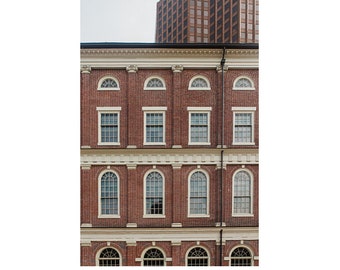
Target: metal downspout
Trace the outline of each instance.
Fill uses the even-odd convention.
[[[220,193],[220,227],[222,227],[223,221],[223,171],[223,167],[224,159],[223,161],[224,151],[224,121],[225,123],[224,116],[225,105],[224,102],[224,75],[225,55],[225,46],[223,49],[223,55],[221,60],[222,76],[222,99],[221,97],[222,103],[222,109],[221,138],[221,166]],[[223,262],[223,248],[222,243],[223,233],[223,229],[221,229],[220,232],[220,266],[222,266]]]

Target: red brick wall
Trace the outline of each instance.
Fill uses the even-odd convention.
[[[145,166],[139,165],[136,169],[128,170],[126,166],[113,166],[109,167],[118,174],[120,181],[120,218],[98,218],[98,177],[102,171],[107,170],[107,166],[91,166],[91,170],[82,170],[81,189],[82,210],[81,223],[91,223],[93,227],[126,227],[126,223],[137,223],[138,227],[170,227],[172,223],[181,222],[183,227],[202,226],[215,226],[215,223],[220,221],[218,212],[220,208],[218,199],[219,179],[218,171],[215,166],[202,165],[200,169],[204,170],[209,175],[209,210],[210,216],[197,218],[188,217],[188,178],[190,173],[198,168],[195,166],[183,165],[182,168],[173,170],[172,166],[157,165],[155,170],[162,172],[165,178],[165,218],[143,218],[144,204],[144,176],[148,171],[153,170],[153,165]],[[253,185],[253,210],[254,216],[248,217],[232,217],[232,178],[235,171],[242,168],[241,165],[227,165],[224,175],[223,188],[223,221],[228,226],[258,226],[258,165],[248,165],[244,167],[253,173],[254,178]],[[174,179],[173,174],[177,170],[176,175],[179,175],[181,184],[178,190],[173,191]],[[129,185],[130,181],[135,181],[133,185]],[[174,199],[175,192],[178,200]]]
[[[221,74],[213,70],[194,70],[186,69],[179,74],[175,74],[170,70],[140,70],[135,73],[129,73],[125,70],[94,70],[89,74],[83,73],[81,83],[81,102],[82,107],[81,116],[81,145],[88,145],[92,148],[126,148],[128,144],[135,145],[139,148],[151,148],[143,145],[143,106],[166,106],[166,146],[151,146],[155,148],[171,148],[173,144],[179,144],[183,147],[198,147],[196,146],[188,146],[188,115],[187,107],[212,107],[211,116],[211,145],[202,147],[216,147],[219,143],[221,113],[219,113],[221,106]],[[255,118],[255,147],[258,146],[258,70],[228,70],[225,74],[225,143],[228,147],[240,148],[240,146],[232,146],[233,124],[232,106],[256,107]],[[120,115],[120,146],[98,146],[98,114],[95,107],[118,106],[122,108]],[[99,79],[108,75],[114,76],[119,81],[120,91],[98,91],[97,87]],[[192,77],[197,75],[203,75],[209,79],[211,86],[211,91],[188,90],[189,82]],[[151,76],[160,76],[166,81],[166,91],[147,91],[143,90],[145,80]],[[256,90],[252,91],[233,91],[232,86],[235,79],[242,75],[247,76],[254,81]],[[241,146],[244,148],[254,148],[254,146]],[[175,132],[177,137],[174,143]],[[174,82],[174,78],[180,82]],[[174,89],[174,85],[180,89]]]

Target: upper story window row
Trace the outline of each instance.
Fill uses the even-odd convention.
[[[188,115],[188,145],[211,145],[211,134],[212,122],[211,115],[212,107],[187,107]],[[166,117],[167,107],[142,107],[143,115],[143,129],[144,145],[166,145]],[[120,145],[120,117],[121,107],[97,107],[98,115],[98,145]],[[255,145],[254,126],[255,128],[255,115],[256,107],[232,107],[233,119],[233,123],[232,127],[233,133],[233,145]]]
[[[207,77],[200,75],[193,77],[189,82],[188,86],[188,90],[211,90],[211,87],[209,79]],[[143,90],[166,90],[166,84],[164,79],[158,76],[152,76],[145,79]],[[97,90],[120,90],[119,82],[117,78],[110,76],[105,76],[99,80]],[[234,80],[233,85],[233,90],[255,90],[255,88],[253,80],[246,76],[240,76]]]

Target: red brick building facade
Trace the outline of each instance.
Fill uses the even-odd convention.
[[[258,120],[259,116],[258,99],[258,46],[249,44],[209,44],[205,45],[185,44],[158,44],[86,43],[81,45],[81,266],[108,265],[135,266],[162,265],[171,266],[202,265],[259,265],[258,230],[259,220],[258,210],[258,144]]]

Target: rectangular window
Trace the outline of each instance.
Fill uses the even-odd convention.
[[[144,144],[147,145],[165,145],[165,113],[166,107],[143,107],[144,115]]]
[[[190,107],[188,108],[189,112],[189,144],[194,145],[210,145],[210,115],[211,107]]]
[[[253,145],[254,143],[254,112],[252,111],[234,111],[234,118],[233,139],[233,144],[241,144],[246,145],[244,144]],[[246,110],[251,109],[255,110],[255,108],[237,108],[237,110]]]
[[[101,142],[106,143],[118,142],[118,113],[101,113]]]
[[[190,123],[191,132],[190,136],[191,138],[191,142],[208,142],[208,113],[191,113],[191,125]]]
[[[119,119],[121,107],[97,107],[98,115],[98,145],[118,145],[120,144],[119,135],[120,131],[119,124]]]

